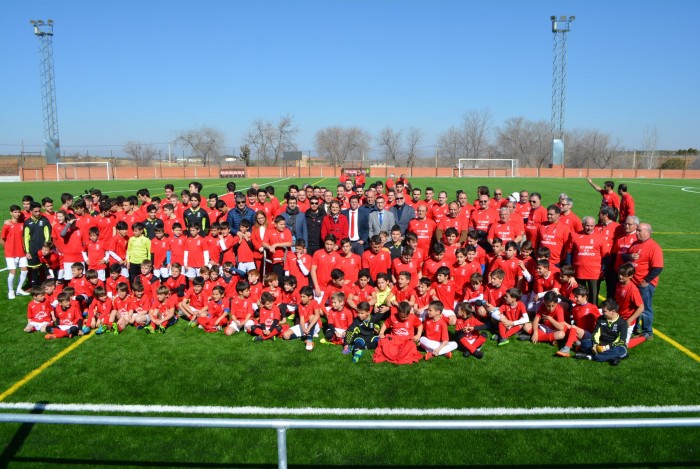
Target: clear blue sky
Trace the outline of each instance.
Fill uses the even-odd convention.
[[[255,118],[275,119],[286,113],[293,115],[300,132],[297,140],[302,150],[312,149],[315,131],[331,125],[360,126],[375,136],[384,126],[421,128],[425,134],[424,145],[435,145],[438,134],[459,123],[464,112],[489,108],[497,126],[510,117],[522,116],[534,120],[550,120],[552,43],[549,15],[576,15],[569,37],[566,128],[599,129],[619,139],[627,149],[640,148],[645,127],[657,127],[659,149],[700,148],[700,98],[697,24],[700,1],[568,1],[564,0],[422,1],[375,0],[331,1],[32,1],[4,0],[0,20],[1,93],[0,142],[0,153],[17,152],[19,143],[42,145],[43,136],[37,41],[28,20],[52,18],[56,23],[54,42],[59,129],[63,149],[70,153],[74,146],[114,145],[115,150],[128,141],[169,142],[181,130],[211,125],[225,132],[227,146],[238,148],[242,135]]]

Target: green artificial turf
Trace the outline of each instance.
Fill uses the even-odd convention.
[[[165,334],[148,335],[132,328],[119,335],[94,336],[5,398],[3,402],[32,402],[110,404],[251,406],[293,408],[400,408],[587,407],[643,405],[699,405],[700,363],[659,337],[634,349],[620,367],[556,358],[554,346],[514,341],[502,348],[488,342],[483,360],[441,357],[405,366],[373,363],[368,353],[355,365],[334,346],[317,344],[313,352],[306,352],[302,341],[253,343],[247,335],[208,334],[179,322]],[[469,431],[289,430],[288,437],[289,464],[350,467],[383,465],[410,466],[515,465],[585,467],[697,466],[700,429],[639,429],[595,430]],[[276,433],[272,430],[141,428],[0,424],[0,439],[4,447],[0,461],[15,466],[83,467],[98,464],[140,467],[255,467],[276,465]],[[654,238],[665,250],[665,266],[655,298],[655,328],[696,354],[700,354],[699,320],[694,295],[700,285],[697,276],[700,254],[700,215],[695,207],[700,200],[700,182],[665,180],[624,180],[636,200],[638,217],[654,226]],[[0,277],[0,394],[71,344],[71,340],[45,341],[41,334],[24,334],[27,298],[7,300],[6,271]],[[473,200],[477,185],[502,188],[507,193],[523,189],[541,192],[544,205],[555,202],[563,191],[575,200],[574,211],[580,216],[596,214],[601,199],[583,179],[423,179],[411,180],[415,186],[447,190],[451,199],[456,189],[464,189]],[[52,197],[58,207],[62,191],[77,194],[96,186],[112,195],[130,195],[144,186],[161,196],[164,181],[61,182],[57,183],[5,183],[0,198],[3,211],[27,194]],[[288,184],[308,182],[334,187],[335,180],[292,180],[274,183],[279,198]],[[225,180],[204,181],[203,193],[224,192]],[[264,185],[271,180],[237,180],[240,189],[255,181]],[[189,181],[169,181],[184,189]],[[568,418],[560,415],[535,418]],[[344,419],[323,415],[316,418]],[[697,192],[681,191],[690,186]]]

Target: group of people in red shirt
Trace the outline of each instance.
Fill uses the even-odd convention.
[[[60,210],[54,212],[52,199],[44,198],[40,204],[25,196],[22,207],[14,206],[1,234],[8,264],[8,296],[32,294],[26,331],[45,330],[50,338],[111,330],[118,334],[130,325],[161,333],[179,318],[208,331],[249,332],[257,340],[302,338],[310,351],[319,334],[324,342],[342,344],[347,353],[374,347],[386,335],[402,336],[420,345],[432,356],[451,355],[454,349],[481,359],[487,336],[505,346],[513,336],[534,342],[559,342],[559,356],[570,356],[580,344],[594,335],[600,315],[597,305],[601,281],[606,284],[607,299],[616,299],[620,315],[630,325],[626,348],[652,338],[653,294],[663,267],[663,253],[651,236],[651,227],[636,218],[634,202],[623,183],[614,194],[614,183],[606,180],[603,189],[588,181],[603,196],[597,218],[576,216],[572,199],[565,194],[545,207],[538,192],[519,191],[508,195],[498,188],[478,187],[473,204],[462,190],[450,202],[448,192],[412,187],[404,175],[365,186],[360,176],[340,182],[335,189],[290,185],[282,203],[274,196],[274,188],[254,186],[241,193],[229,182],[226,195],[201,198],[202,184],[194,182],[177,196],[173,185],[165,185],[163,200],[142,189],[135,196],[111,198],[94,189],[76,201],[68,193],[62,196]],[[377,324],[376,337],[359,334],[374,320]],[[17,269],[21,272],[18,287],[13,286]]]

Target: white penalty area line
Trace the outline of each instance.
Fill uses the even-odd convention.
[[[692,186],[683,185],[665,184],[658,183],[640,182],[635,180],[633,183],[635,184],[650,185],[656,186],[669,187],[680,188],[682,192],[695,193],[700,193],[700,188]]]
[[[643,406],[585,407],[493,408],[461,408],[455,409],[443,408],[427,409],[405,408],[298,408],[245,406],[237,407],[213,406],[128,405],[110,404],[63,404],[19,402],[15,403],[0,403],[0,410],[17,410],[59,412],[79,412],[149,414],[192,414],[215,415],[261,415],[330,416],[407,416],[418,417],[443,416],[447,417],[506,416],[559,415],[634,414],[663,414],[700,412],[700,405]]]

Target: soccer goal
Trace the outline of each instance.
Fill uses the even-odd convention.
[[[57,181],[78,180],[110,180],[112,179],[110,162],[57,162],[56,167]]]
[[[460,158],[458,161],[458,177],[465,177],[471,176],[478,177],[517,177],[518,163],[516,159],[498,159],[476,158]]]

